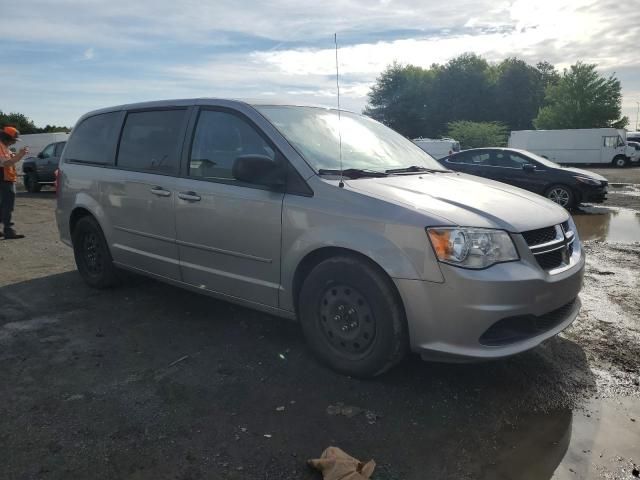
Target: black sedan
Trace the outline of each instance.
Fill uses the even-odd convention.
[[[601,203],[606,199],[608,180],[602,176],[586,170],[564,167],[549,160],[527,151],[507,148],[480,148],[465,150],[442,158],[438,161],[449,169],[487,178],[519,187],[544,196],[568,209],[576,207],[583,202]]]

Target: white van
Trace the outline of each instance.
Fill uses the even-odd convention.
[[[637,151],[626,143],[626,133],[624,129],[606,128],[593,129],[539,130],[532,130],[512,131],[509,138],[508,147],[526,150],[561,164],[612,164],[618,167],[623,167],[632,161],[638,161]]]
[[[433,139],[420,137],[412,140],[413,142],[423,150],[436,159],[439,159],[460,151],[460,143],[452,138]]]

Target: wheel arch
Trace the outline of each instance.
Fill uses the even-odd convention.
[[[85,216],[89,216],[93,217],[100,227],[108,245],[111,246],[109,240],[107,225],[105,225],[106,219],[102,208],[91,196],[84,194],[79,194],[76,198],[68,218],[69,218],[68,230],[71,240],[73,237],[73,232],[79,220]]]
[[[327,259],[339,256],[348,256],[359,260],[367,264],[376,270],[388,280],[395,298],[402,311],[406,322],[406,314],[402,298],[393,279],[389,274],[378,262],[366,255],[350,248],[331,246],[327,246],[318,248],[306,254],[299,263],[293,276],[291,290],[294,309],[297,315],[299,310],[298,307],[300,291],[305,280],[314,268],[322,262]]]
[[[551,190],[558,187],[562,187],[570,192],[572,196],[571,200],[572,204],[569,205],[565,208],[575,207],[581,200],[581,194],[579,190],[566,183],[560,182],[555,182],[546,187],[544,194],[545,197],[549,198],[548,195]]]

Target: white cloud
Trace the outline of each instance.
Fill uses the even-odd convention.
[[[495,61],[514,55],[533,63],[545,59],[562,68],[580,60],[599,64],[603,71],[626,69],[624,109],[629,116],[640,94],[640,49],[634,48],[640,31],[640,10],[622,7],[612,0],[600,0],[586,4],[583,0],[454,0],[447,2],[416,0],[337,0],[331,3],[290,0],[217,0],[213,2],[198,0],[138,0],[57,0],[22,0],[20,8],[12,11],[12,23],[21,28],[0,30],[0,39],[19,45],[73,48],[85,62],[71,85],[66,77],[57,82],[52,74],[39,81],[37,65],[25,65],[0,79],[0,87],[10,81],[21,88],[21,93],[3,101],[3,109],[24,110],[25,101],[33,109],[28,113],[40,123],[72,123],[76,116],[95,106],[156,98],[188,96],[225,96],[236,97],[283,96],[314,103],[335,104],[333,31],[339,34],[342,104],[357,111],[364,106],[368,89],[382,70],[393,61],[424,66],[444,62],[464,52],[475,52]],[[75,106],[57,109],[66,117],[39,120],[42,111],[55,112],[59,103]],[[188,54],[191,50],[224,52],[197,58]],[[165,46],[184,51],[185,55],[161,54]],[[308,47],[292,47],[290,42]],[[103,67],[99,74],[90,70]]]

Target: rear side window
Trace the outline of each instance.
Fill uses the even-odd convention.
[[[114,148],[118,136],[120,125],[120,112],[110,112],[112,113],[100,114],[87,118],[79,125],[75,127],[65,151],[65,157],[66,161],[80,162],[103,165],[108,165],[113,164],[113,156]]]
[[[187,109],[175,109],[173,110],[160,110],[128,113],[120,142],[117,160],[117,165],[124,168],[166,174],[177,174],[179,169],[179,157],[184,131]]]

